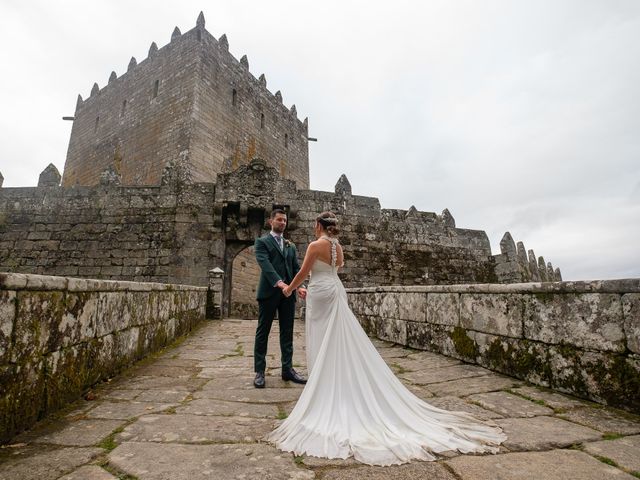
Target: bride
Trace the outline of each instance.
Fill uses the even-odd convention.
[[[372,465],[402,464],[413,460],[435,460],[434,453],[455,450],[465,453],[478,452],[497,452],[498,445],[507,438],[499,428],[483,424],[466,413],[446,411],[432,406],[415,396],[397,379],[375,348],[349,308],[346,292],[337,274],[337,269],[343,265],[343,251],[336,237],[339,231],[336,216],[331,212],[324,212],[317,217],[315,227],[316,241],[309,244],[301,269],[284,292],[288,296],[311,274],[308,290],[306,314],[306,350],[309,375],[308,382],[292,412],[280,426],[266,437],[282,451],[328,458],[346,458],[352,455],[357,461]]]

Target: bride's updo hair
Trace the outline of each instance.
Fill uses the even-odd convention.
[[[321,225],[324,230],[326,230],[329,235],[334,236],[338,235],[340,230],[339,230],[337,217],[334,213],[329,211],[324,211],[316,218],[316,222]]]

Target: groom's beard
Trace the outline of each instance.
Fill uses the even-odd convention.
[[[286,228],[286,225],[284,226],[277,225],[279,226],[274,225],[271,230],[275,233],[281,235],[282,235]]]

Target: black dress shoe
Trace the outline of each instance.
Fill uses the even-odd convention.
[[[265,376],[264,372],[257,372],[254,381],[254,386],[257,388],[265,388]]]
[[[282,372],[282,379],[286,381],[293,381],[294,383],[305,384],[307,383],[307,380],[297,374],[297,372],[292,368],[288,369],[283,369]]]

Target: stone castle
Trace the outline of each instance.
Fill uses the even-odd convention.
[[[222,305],[224,314],[252,316],[257,270],[251,249],[254,239],[265,231],[269,212],[276,206],[289,211],[288,236],[298,245],[301,255],[311,238],[314,219],[318,212],[329,209],[340,215],[347,265],[342,275],[347,286],[507,283],[561,280],[560,271],[506,233],[500,244],[501,253],[493,256],[485,231],[458,228],[448,209],[440,213],[382,209],[377,198],[354,195],[347,177],[340,177],[333,192],[309,190],[308,122],[297,120],[295,106],[285,108],[280,91],[273,95],[267,90],[264,75],[256,79],[249,70],[246,55],[238,61],[230,52],[225,34],[216,40],[205,28],[204,16],[200,14],[195,28],[183,34],[175,28],[170,43],[159,49],[152,43],[148,58],[138,64],[133,57],[126,73],[119,77],[113,72],[105,88],[94,85],[89,99],[78,99],[63,177],[51,164],[41,175],[37,188],[0,188],[0,271],[31,273],[103,279],[208,285],[210,271],[218,266],[225,274]]]
[[[274,207],[284,208],[289,214],[288,238],[298,245],[300,257],[313,237],[314,220],[319,211],[333,210],[340,218],[346,265],[340,276],[348,288],[349,304],[368,334],[400,345],[441,353],[465,362],[465,372],[474,364],[536,384],[635,412],[640,412],[640,279],[562,283],[560,271],[505,233],[495,256],[484,231],[459,228],[449,210],[439,213],[381,208],[378,198],[355,195],[346,176],[340,176],[332,192],[309,190],[307,121],[299,122],[294,108],[284,108],[281,95],[269,93],[262,75],[258,80],[249,72],[246,57],[238,61],[230,54],[225,35],[216,40],[205,29],[202,13],[195,28],[182,35],[176,28],[169,44],[159,49],[153,43],[148,57],[119,78],[114,73],[102,91],[95,85],[90,98],[78,102],[63,176],[52,164],[41,173],[37,187],[0,188],[0,444],[10,441],[15,435],[135,361],[167,345],[213,314],[254,318],[257,267],[251,250],[256,237],[266,232],[268,216]],[[478,382],[498,382],[487,388],[507,397],[513,379],[478,376]],[[437,377],[447,387],[458,379]],[[234,329],[233,348],[242,350]],[[475,383],[465,375],[459,382]]]
[[[102,90],[94,83],[89,99],[78,98],[62,182],[64,187],[99,184],[101,173],[110,168],[128,185],[155,185],[160,182],[163,169],[169,160],[184,156],[196,182],[215,182],[218,174],[232,171],[256,156],[264,159],[284,178],[295,180],[300,188],[309,188],[307,121],[298,121],[295,105],[286,109],[280,91],[273,94],[268,90],[264,74],[257,79],[250,73],[247,57],[243,56],[239,61],[229,52],[229,45],[225,34],[217,40],[205,29],[204,15],[200,14],[195,28],[182,35],[177,26],[171,36],[171,42],[160,49],[152,42],[147,58],[138,64],[132,56],[126,73],[119,77],[112,71],[107,84]]]

